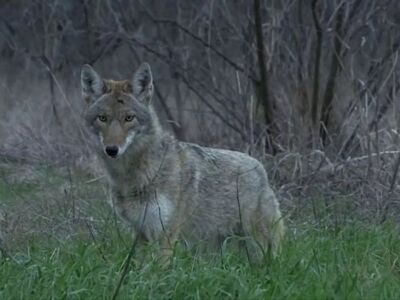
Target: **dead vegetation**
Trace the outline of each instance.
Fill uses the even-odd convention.
[[[90,144],[81,120],[83,105],[80,98],[79,79],[80,66],[85,63],[95,65],[105,77],[129,78],[141,61],[150,61],[155,77],[155,105],[164,125],[180,139],[207,145],[247,151],[265,163],[271,179],[279,192],[287,215],[292,217],[310,215],[315,222],[341,223],[356,216],[376,223],[393,218],[399,222],[400,201],[399,176],[400,155],[399,151],[398,58],[400,40],[398,11],[400,5],[397,1],[325,0],[295,1],[134,1],[69,1],[21,0],[0,2],[0,154],[2,183],[0,203],[0,221],[7,232],[42,232],[44,227],[54,233],[60,228],[68,228],[77,220],[94,217],[84,208],[98,198],[108,198],[100,181],[95,181],[96,188],[87,187],[91,179],[101,176],[90,151]],[[50,183],[52,177],[58,178],[56,183]]]

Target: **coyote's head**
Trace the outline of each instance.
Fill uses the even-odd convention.
[[[112,158],[116,158],[122,155],[130,149],[140,146],[152,132],[154,130],[154,116],[150,104],[153,92],[152,76],[149,64],[143,63],[134,74],[132,80],[119,81],[107,80],[102,79],[96,71],[90,65],[83,65],[81,73],[81,81],[83,92],[83,96],[89,106],[86,111],[85,118],[89,126],[98,138],[105,154]]]

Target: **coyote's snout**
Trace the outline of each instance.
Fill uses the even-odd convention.
[[[267,175],[262,165],[258,161],[243,153],[232,151],[202,147],[194,144],[180,142],[162,129],[150,102],[153,94],[153,84],[150,66],[144,62],[134,74],[131,80],[120,81],[104,80],[88,65],[83,66],[81,76],[83,95],[87,103],[85,118],[97,140],[97,152],[103,160],[113,192],[113,205],[119,215],[135,229],[140,241],[159,242],[162,250],[168,253],[175,241],[179,238],[195,243],[203,241],[214,245],[233,235],[250,237],[265,249],[277,250],[283,235],[283,223],[277,200],[268,182]]]

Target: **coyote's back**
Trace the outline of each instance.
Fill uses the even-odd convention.
[[[141,241],[159,242],[164,253],[170,253],[171,247],[177,239],[182,238],[195,244],[201,241],[209,243],[220,242],[231,235],[248,236],[265,248],[271,247],[276,253],[283,235],[283,223],[277,200],[269,184],[265,170],[258,161],[243,153],[232,151],[202,147],[194,144],[179,142],[162,130],[151,104],[153,89],[152,77],[149,65],[145,63],[135,73],[132,80],[120,81],[103,80],[88,64],[83,67],[81,79],[84,97],[88,103],[85,115],[87,123],[96,139],[96,149],[104,164],[113,192],[113,205],[118,213],[128,224],[132,225]]]
[[[268,182],[267,176],[263,167],[258,161],[243,153],[225,150],[202,147],[194,144],[179,143],[182,150],[183,173],[185,178],[182,182],[188,189],[184,190],[188,214],[192,217],[188,220],[187,235],[200,239],[211,240],[217,238],[221,239],[234,235],[250,235],[254,237],[265,246],[269,244],[276,248],[283,234],[283,224],[277,200]]]

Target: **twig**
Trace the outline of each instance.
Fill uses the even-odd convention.
[[[117,285],[113,294],[112,299],[113,300],[117,299],[122,283],[127,274],[129,270],[129,265],[134,253],[139,240],[140,233],[142,230],[144,224],[145,218],[147,214],[148,202],[146,202],[146,204],[141,224],[137,233],[133,241],[128,255],[125,261],[121,275]]]
[[[105,262],[108,262],[102,250],[98,245],[97,241],[93,232],[92,228],[86,219],[84,221],[86,226],[87,226],[88,229],[91,237],[95,245],[96,245],[99,252],[102,258]]]
[[[244,235],[245,232],[243,226],[241,210],[239,194],[239,178],[240,174],[239,173],[237,174],[236,183],[237,187],[236,192],[236,196],[238,208],[239,218],[239,226],[240,226],[239,230],[241,231],[240,234],[243,235],[242,238],[245,238]],[[246,240],[244,240],[244,245],[247,257],[249,264],[251,264],[250,256],[247,245]]]
[[[146,203],[142,220],[139,228],[132,243],[131,249],[125,262],[123,272],[122,270],[121,276],[113,295],[112,300],[115,300],[119,292],[123,280],[127,274],[129,269],[129,264],[132,258],[138,242],[140,234],[141,234],[147,213],[147,212],[149,201],[146,201]],[[155,176],[151,179],[149,185],[155,184],[154,183],[165,161],[165,159],[168,153],[168,149],[167,147],[164,153],[163,158],[157,171]],[[157,200],[157,195],[155,190],[155,196]],[[164,230],[164,226],[162,223],[163,228]],[[158,204],[158,199],[157,202]]]
[[[256,78],[250,74],[247,73],[244,69],[229,58],[209,43],[196,35],[175,20],[159,19],[155,18],[146,8],[142,3],[141,5],[144,9],[144,11],[146,14],[153,22],[163,24],[168,24],[176,27],[195,40],[199,42],[205,47],[211,50],[226,62],[232,67],[237,70],[244,74],[255,83],[259,82],[257,78]]]
[[[224,117],[222,113],[218,112],[216,108],[210,104],[208,100],[204,97],[202,95],[191,83],[191,81],[186,78],[183,73],[187,70],[180,68],[182,72],[178,73],[179,77],[181,78],[183,83],[209,108],[218,118],[228,126],[235,131],[240,134],[243,139],[245,138],[245,133],[237,126],[233,123],[229,121],[227,117]],[[132,42],[138,45],[153,54],[158,58],[171,66],[178,67],[162,54],[148,46],[147,44],[139,40],[134,37],[126,37],[130,43],[128,44],[131,49],[133,47]],[[220,102],[221,100],[208,91],[214,98],[215,100]],[[238,119],[238,116],[231,114],[237,119]],[[225,106],[225,111],[227,108]],[[199,83],[197,79],[197,83]]]
[[[105,178],[107,176],[103,175],[98,177],[97,177],[89,180],[84,183],[87,184],[93,183]]]

